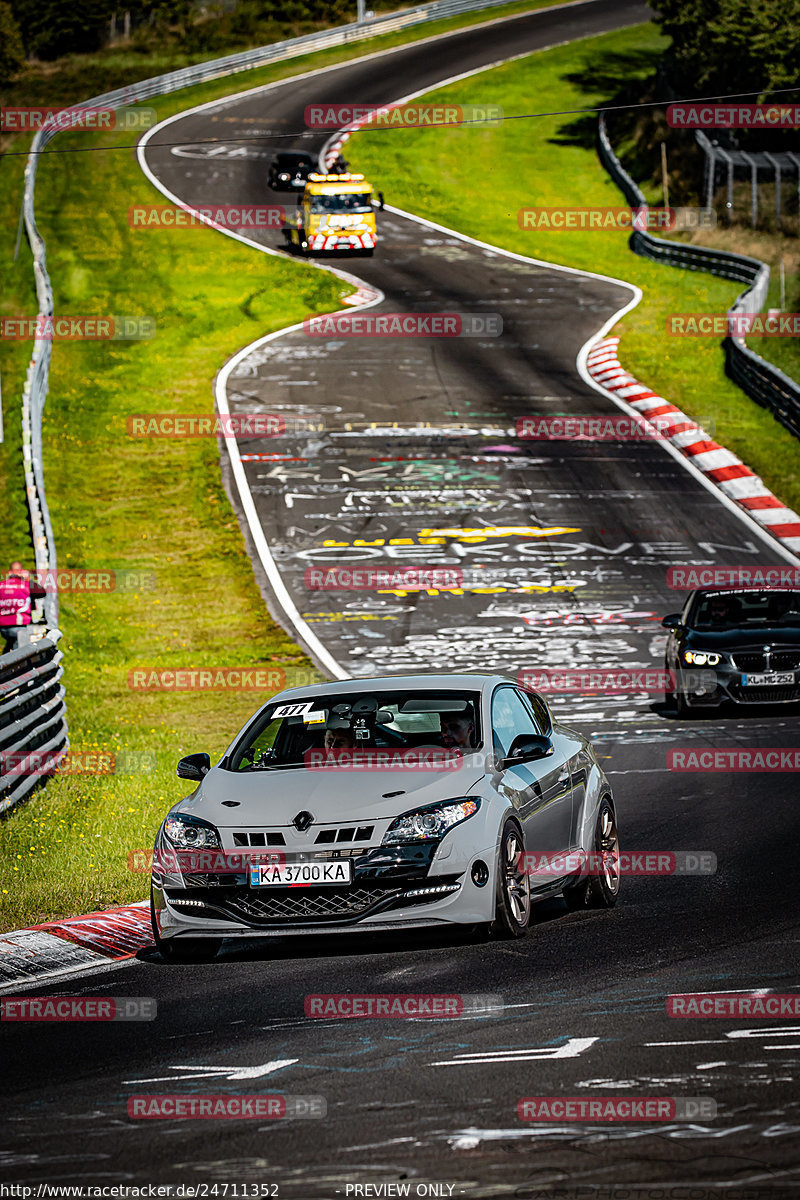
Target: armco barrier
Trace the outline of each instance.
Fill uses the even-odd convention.
[[[69,747],[61,664],[62,654],[57,645],[61,635],[56,629],[43,639],[0,656],[0,814],[10,808],[27,794],[41,780],[41,775],[22,773],[21,769],[8,768],[6,755],[55,752]]]
[[[358,42],[386,33],[465,12],[499,7],[508,0],[436,0],[396,13],[292,39],[202,63],[142,81],[83,101],[84,106],[113,107],[145,100],[197,84],[330,47]],[[44,613],[49,632],[48,640],[27,649],[0,656],[0,750],[58,749],[67,744],[67,731],[59,652],[54,647],[59,637],[57,592],[52,592],[44,599]],[[51,342],[46,339],[35,339],[22,398],[22,434],[26,490],[37,573],[56,572],[57,565],[55,545],[46,499],[42,462],[42,416],[48,389]],[[38,155],[59,131],[51,128],[38,131],[33,140],[24,175],[23,218],[32,252],[39,316],[50,316],[53,312],[53,294],[46,266],[45,244],[36,226],[34,199]],[[30,791],[35,780],[28,777],[10,778],[0,775],[0,813]],[[41,686],[16,690],[13,680],[16,672],[30,671],[29,659]],[[20,744],[23,732],[28,741]]]
[[[650,259],[689,270],[700,270],[750,285],[737,298],[728,313],[759,313],[765,305],[769,284],[769,267],[759,260],[742,255],[666,240],[636,229],[631,235],[629,244],[633,252]],[[726,366],[729,375],[750,397],[769,409],[791,432],[800,438],[800,385],[747,347],[743,337],[724,338]],[[603,164],[622,191],[631,207],[648,207],[645,196],[623,167],[614,153],[607,132],[605,116],[601,113],[598,126],[598,151]]]

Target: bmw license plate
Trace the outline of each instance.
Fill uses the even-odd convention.
[[[742,682],[743,686],[791,685],[795,682],[794,672],[777,672],[773,673],[746,674],[742,676]]]
[[[269,886],[320,886],[349,884],[352,880],[352,862],[348,859],[333,861],[254,864],[250,866],[250,887]]]

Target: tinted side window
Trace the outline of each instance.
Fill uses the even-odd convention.
[[[538,733],[532,716],[515,689],[509,686],[500,688],[495,692],[492,702],[492,724],[494,752],[501,757],[507,755],[513,741],[520,733],[533,734]]]
[[[548,709],[543,699],[538,694],[529,692],[521,691],[522,700],[530,707],[538,733],[545,735],[549,734],[552,727],[552,720]]]

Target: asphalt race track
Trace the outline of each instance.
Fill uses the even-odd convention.
[[[380,941],[351,937],[231,945],[211,965],[171,965],[149,950],[131,962],[35,990],[39,993],[156,997],[159,1016],[148,1023],[4,1025],[3,1093],[16,1096],[5,1112],[2,1166],[10,1178],[65,1184],[275,1184],[280,1197],[395,1196],[403,1191],[353,1190],[355,1185],[440,1185],[431,1195],[676,1199],[787,1195],[798,1180],[800,1026],[776,1020],[670,1019],[664,1003],[669,994],[705,991],[794,991],[800,974],[796,892],[797,794],[792,774],[679,774],[667,770],[667,752],[677,747],[797,746],[797,717],[779,709],[675,720],[656,697],[565,697],[553,701],[557,713],[594,737],[614,787],[623,849],[711,851],[719,864],[714,876],[626,878],[619,906],[610,912],[569,913],[561,900],[541,906],[526,940],[477,944],[455,934]],[[324,424],[324,429],[239,445],[257,514],[311,650],[344,676],[411,669],[496,669],[512,675],[534,665],[661,666],[664,615],[682,602],[665,584],[671,564],[784,563],[783,556],[656,444],[516,442],[515,418],[537,413],[608,414],[613,406],[580,379],[578,350],[632,295],[617,283],[523,262],[388,211],[378,216],[380,242],[374,258],[335,260],[381,299],[372,312],[434,311],[501,314],[501,338],[326,340],[297,331],[273,338],[242,355],[222,383],[232,412],[271,411]],[[236,138],[303,129],[303,108],[312,101],[384,103],[504,58],[647,19],[642,4],[598,2],[503,21],[242,96],[169,123],[147,142],[147,167],[169,192],[189,204],[267,202],[266,166],[284,140],[247,146]],[[254,1095],[268,1091],[325,1098],[327,1117],[279,1121],[134,1121],[125,1113],[128,1097],[145,1093]],[[627,1124],[527,1124],[516,1117],[518,1099],[609,1094],[712,1098],[716,1118]],[[502,1009],[452,1020],[309,1020],[303,997],[316,993],[461,993],[502,997]],[[329,564],[441,565],[464,570],[461,593],[390,595],[308,590],[305,569]],[[255,562],[275,615],[298,632]],[[314,134],[294,144],[319,151],[328,135]],[[262,245],[280,251],[275,232],[259,236]]]

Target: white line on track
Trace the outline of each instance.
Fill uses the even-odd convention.
[[[260,522],[235,439],[225,439],[238,492],[258,556],[278,603],[302,643],[321,667],[335,678],[344,679],[350,676],[301,616],[283,580]],[[635,284],[615,277],[552,263],[498,247],[388,204],[386,210],[407,220],[496,255],[562,273],[613,284],[632,292],[632,299],[610,316],[599,331],[580,348],[576,363],[578,373],[587,385],[610,400],[624,412],[635,415],[636,411],[618,396],[599,385],[588,373],[586,360],[592,347],[605,336],[622,317],[640,303],[643,293]],[[144,134],[137,145],[137,157],[142,171],[154,186],[171,201],[188,211],[198,212],[179,198],[152,172],[146,160],[146,149],[153,135],[176,122],[201,112],[224,108],[246,97],[268,93],[281,87],[396,52],[407,47],[397,47],[388,51],[381,51],[329,67],[314,70],[191,107],[164,120]],[[669,454],[757,537],[786,560],[795,563],[800,561],[726,496],[668,441],[662,439],[659,444]],[[225,416],[230,412],[226,386],[232,370],[248,355],[268,342],[302,328],[302,324],[294,324],[255,340],[236,354],[222,368],[215,379],[215,395],[219,412]],[[492,63],[445,79],[388,104],[399,104],[504,64],[534,55],[556,47],[549,46]],[[313,268],[326,271],[360,288],[376,292],[376,296],[359,307],[368,308],[384,302],[384,294],[366,282],[336,267],[305,260]],[[269,255],[285,258],[284,253],[262,245],[239,233],[215,226],[222,233]],[[339,130],[326,143],[327,148],[343,131]],[[580,5],[595,0],[576,0]]]

